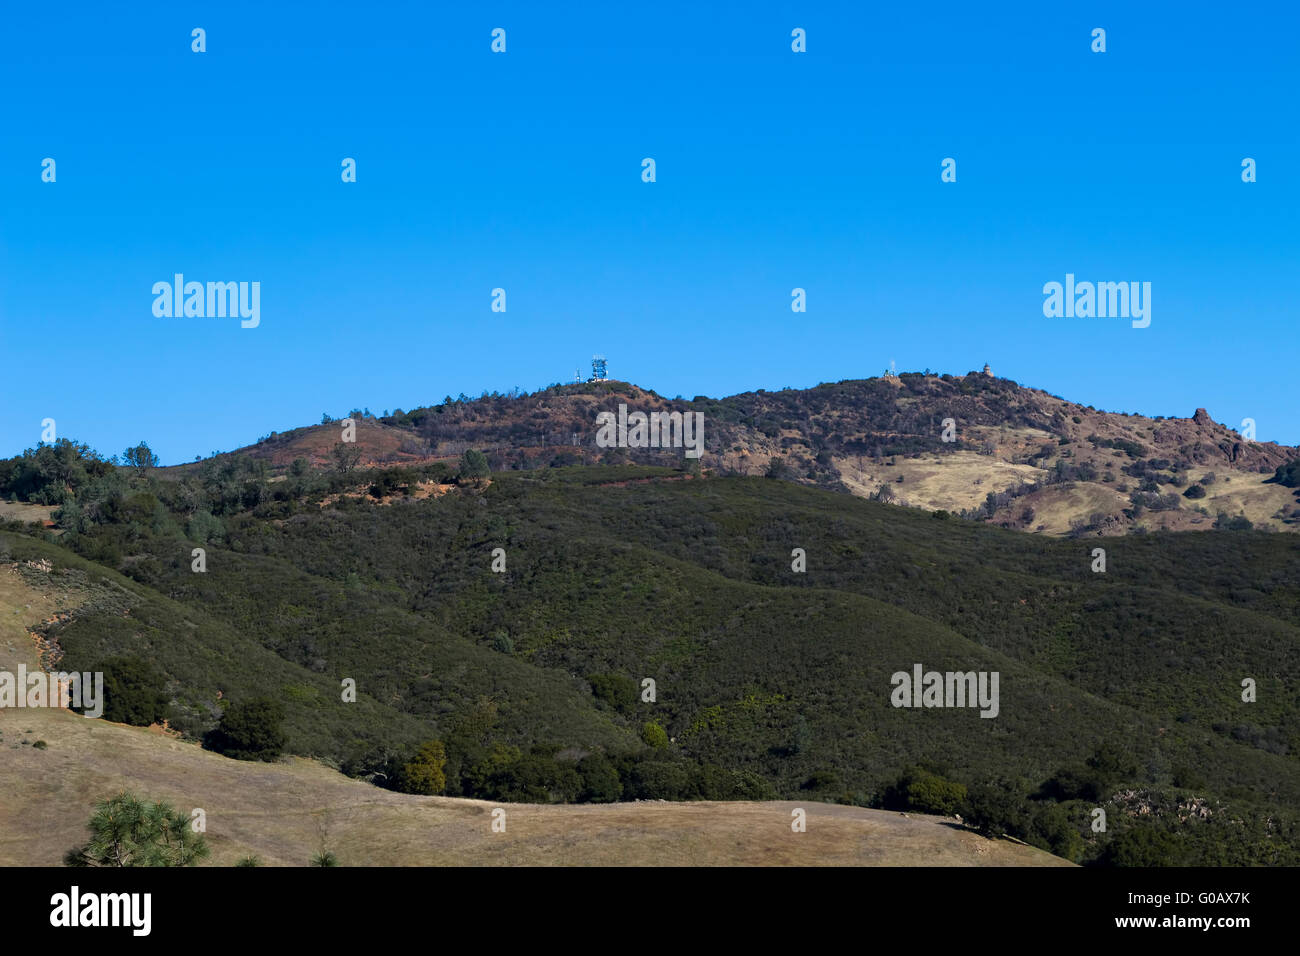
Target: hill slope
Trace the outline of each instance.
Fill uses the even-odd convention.
[[[486,395],[369,419],[357,410],[356,448],[364,465],[392,465],[454,459],[469,447],[487,451],[494,470],[525,470],[555,465],[632,462],[669,465],[681,462],[681,451],[600,448],[596,443],[596,414],[619,409],[703,413],[707,449],[702,464],[721,475],[760,475],[774,468],[785,479],[927,508],[964,512],[1006,527],[1049,534],[1119,535],[1134,530],[1207,530],[1221,513],[1274,530],[1300,530],[1298,493],[1269,480],[1279,465],[1300,459],[1300,449],[1250,440],[1214,421],[1203,408],[1187,419],[1103,412],[1010,381],[975,373],[964,376],[905,374],[840,382],[803,390],[756,391],[723,398],[667,399],[641,387],[618,381],[556,386],[531,394]],[[237,453],[276,470],[300,459],[326,467],[342,433],[339,421],[273,434]],[[201,465],[178,466],[177,473],[194,473]]]
[[[85,824],[96,801],[125,789],[168,802],[188,815],[195,807],[204,810],[213,865],[231,865],[244,856],[257,855],[265,865],[305,865],[312,855],[328,848],[346,865],[832,865],[1053,866],[1067,863],[1038,850],[1006,841],[990,841],[940,818],[830,805],[813,801],[752,803],[644,803],[554,806],[508,804],[505,834],[491,831],[493,803],[464,799],[410,796],[381,790],[299,757],[275,765],[233,761],[156,731],[87,719],[62,710],[0,710],[0,764],[6,784],[0,794],[0,866],[57,866],[65,851],[85,840]],[[12,567],[0,571],[0,671],[39,666],[36,648],[26,630],[76,604],[28,582]],[[807,810],[807,833],[791,832],[791,810],[797,806]]]
[[[429,490],[417,476],[291,476],[251,507],[225,495],[223,480],[137,478],[113,521],[88,525],[58,539],[9,536],[19,575],[78,605],[38,630],[70,668],[94,670],[123,655],[149,659],[165,672],[171,724],[196,739],[214,726],[226,703],[267,695],[284,703],[288,751],[317,757],[354,774],[394,773],[422,738],[447,742],[449,793],[519,802],[634,799],[824,799],[887,807],[899,778],[915,766],[972,787],[993,784],[1020,808],[1082,854],[1102,855],[1109,841],[1087,831],[1090,807],[1110,806],[1113,833],[1149,820],[1174,829],[1186,862],[1276,862],[1296,859],[1300,730],[1294,657],[1300,638],[1300,542],[1287,534],[1164,534],[1108,541],[1107,572],[1094,573],[1091,546],[951,520],[784,482],[750,478],[690,478],[669,470],[604,467],[537,470]],[[926,669],[1000,674],[1001,698],[996,720],[965,710],[891,707],[891,674]],[[1207,805],[1213,821],[1179,830],[1187,802]],[[126,577],[70,554],[63,545],[122,567]],[[357,704],[343,703],[338,689],[346,678],[357,681]],[[206,547],[206,572],[190,569],[195,543]],[[1241,701],[1243,676],[1258,683],[1258,701]],[[803,549],[806,571],[791,568],[794,549]],[[652,702],[640,690],[648,677],[658,690]]]

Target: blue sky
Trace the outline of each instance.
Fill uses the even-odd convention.
[[[996,373],[1097,408],[1189,417],[1198,405],[1232,428],[1254,417],[1260,439],[1300,443],[1294,382],[1300,366],[1297,151],[1300,15],[1291,4],[1106,3],[906,5],[844,4],[467,4],[220,3],[11,5],[0,40],[0,341],[6,380],[0,412],[0,456],[35,444],[47,416],[68,436],[113,454],[143,438],[170,464],[359,407],[410,409],[452,395],[563,382],[603,352],[612,376],[686,398],[878,375],[887,365],[960,374],[990,362]],[[1070,272],[1082,280],[1151,282],[1152,321],[1044,318],[1042,285]],[[261,322],[153,316],[151,286],[180,272],[189,280],[261,282]],[[1241,183],[1242,158],[1258,160],[1258,183]],[[957,159],[957,183],[940,183],[942,158]],[[1090,52],[1092,28],[1107,29],[1107,53]],[[342,158],[357,159],[357,183],[340,182]],[[792,288],[807,289],[807,313],[790,312]],[[190,52],[192,28],[207,30],[207,53]],[[490,52],[492,28],[507,30],[507,53]],[[792,28],[807,30],[807,53],[790,51]],[[657,183],[641,182],[642,158],[656,159]],[[41,182],[42,158],[56,159],[57,182]],[[494,287],[506,289],[507,313],[490,311]]]

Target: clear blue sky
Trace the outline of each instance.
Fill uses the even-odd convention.
[[[601,351],[613,376],[686,398],[878,375],[884,367],[963,373],[990,361],[996,373],[1097,408],[1189,417],[1198,405],[1232,427],[1253,416],[1260,439],[1300,443],[1295,386],[1300,361],[1297,151],[1300,14],[1293,3],[776,4],[291,4],[223,3],[9,4],[0,38],[0,349],[3,353],[0,456],[37,443],[42,418],[56,418],[59,433],[113,454],[143,438],[170,464],[359,407],[411,409],[453,395],[564,382]],[[1152,282],[1152,326],[1136,331],[1123,319],[1045,319],[1041,286],[1070,272],[1082,280]],[[233,319],[153,317],[151,286],[180,272],[192,280],[261,282],[261,327],[245,330]],[[808,313],[790,312],[791,288],[807,289]],[[507,29],[507,54],[490,53],[492,28]],[[342,158],[358,160],[358,183],[340,182]],[[1240,161],[1256,158],[1259,182],[1242,184]],[[207,53],[191,53],[191,28],[207,29]],[[940,183],[942,158],[956,158],[958,182]],[[808,53],[790,52],[792,28],[807,30]],[[1090,52],[1092,28],[1107,29],[1107,53]],[[40,182],[42,158],[57,160],[57,183]],[[506,288],[508,312],[490,311],[492,288]],[[656,158],[658,182],[641,182],[642,158]]]

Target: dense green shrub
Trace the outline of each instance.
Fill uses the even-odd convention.
[[[1300,488],[1300,458],[1278,466],[1273,477],[1269,480],[1289,488]]]
[[[963,810],[965,822],[987,836],[996,837],[1006,835],[1022,838],[1028,834],[1033,816],[1032,806],[1016,786],[1006,781],[976,783],[969,787]]]
[[[663,748],[668,746],[669,741],[668,734],[658,722],[650,721],[643,724],[641,735],[643,741],[649,746],[655,748]]]
[[[211,749],[235,759],[270,761],[278,759],[284,747],[285,737],[281,727],[285,714],[283,705],[278,701],[267,698],[257,698],[244,703],[232,703],[228,705],[216,729],[209,734],[205,744]]]
[[[618,800],[622,794],[622,785],[617,771],[611,761],[604,754],[594,753],[584,758],[578,765],[578,770],[581,775],[583,784],[581,799],[588,802],[613,802]]]
[[[1178,865],[1179,855],[1178,840],[1171,834],[1151,826],[1139,826],[1115,835],[1109,842],[1101,858],[1102,865],[1120,867],[1153,867]]]
[[[964,785],[946,779],[922,768],[911,768],[886,790],[883,796],[883,802],[886,809],[907,810],[923,813],[949,816],[957,812],[967,800],[967,789]]]
[[[413,759],[402,767],[397,779],[395,789],[411,794],[434,795],[443,793],[446,787],[445,767],[447,762],[445,746],[441,740],[431,740],[422,745]]]
[[[638,686],[635,680],[622,674],[590,674],[587,679],[591,686],[594,697],[621,712],[626,712],[636,704],[638,697]]]
[[[162,674],[149,662],[137,657],[125,656],[107,659],[97,669],[104,673],[104,719],[114,722],[142,726],[161,722],[165,717],[168,705],[168,698],[164,691],[165,680]]]
[[[459,477],[469,479],[480,479],[488,476],[490,472],[488,460],[482,452],[474,449],[468,449],[461,455],[459,470]]]

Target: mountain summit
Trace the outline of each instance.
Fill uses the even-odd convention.
[[[915,507],[945,511],[1039,534],[1113,534],[1154,530],[1206,530],[1232,520],[1276,530],[1296,530],[1300,514],[1295,491],[1274,479],[1279,467],[1300,460],[1300,448],[1253,441],[1215,421],[1203,407],[1186,419],[1100,411],[983,371],[960,376],[901,372],[801,389],[759,390],[721,398],[670,399],[633,384],[612,380],[554,386],[532,393],[488,394],[380,416],[354,410],[356,455],[363,465],[396,465],[455,459],[469,447],[485,451],[494,472],[580,464],[684,464],[681,449],[602,447],[596,442],[598,415],[617,414],[620,406],[645,413],[702,413],[704,422],[706,475],[764,475]],[[238,452],[282,469],[301,458],[314,465],[328,464],[340,438],[341,421],[329,420],[319,425],[273,434]]]

